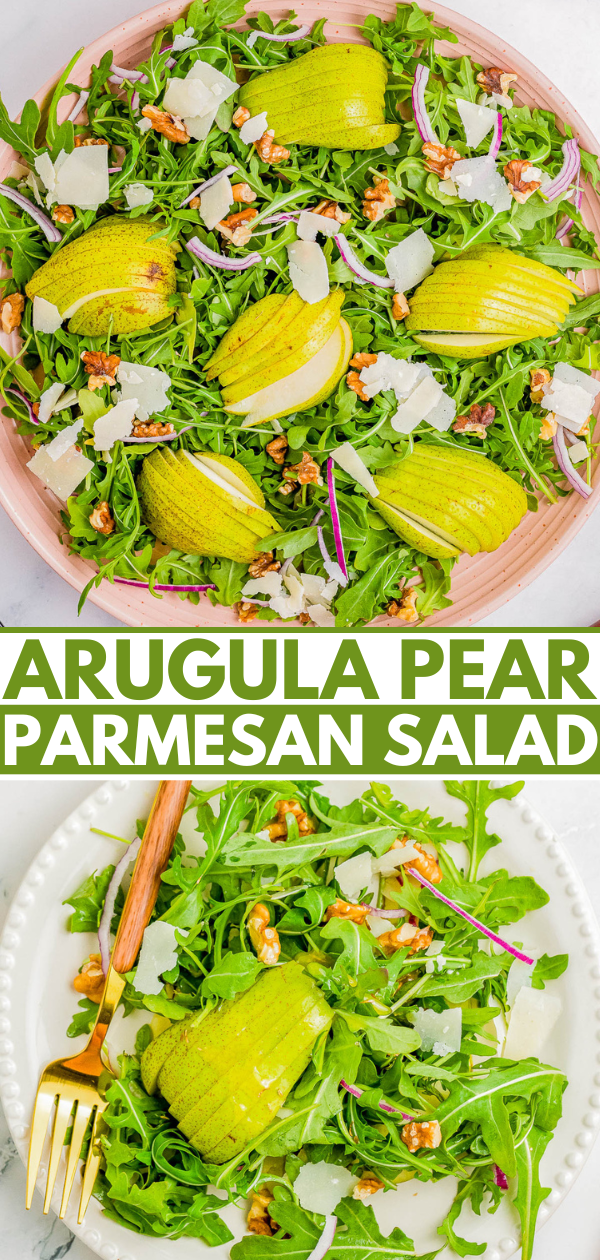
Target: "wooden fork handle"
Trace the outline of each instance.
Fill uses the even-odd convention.
[[[191,781],[162,781],[158,789],[146,827],[127,896],[112,956],[112,966],[119,974],[124,974],[134,966],[144,932],[155,905],[160,885],[161,876],[168,862],[179,827],[191,784]]]

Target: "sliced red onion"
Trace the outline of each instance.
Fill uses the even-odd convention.
[[[177,62],[175,58],[171,56],[166,60],[165,64],[166,68],[170,69],[176,66]],[[162,50],[165,51],[167,50]]]
[[[13,189],[0,182],[0,192],[8,199],[27,212],[30,216],[42,230],[47,240],[51,243],[57,243],[62,239],[60,231],[50,218],[27,198]]]
[[[180,204],[178,208],[182,208],[188,204],[190,200],[201,193],[224,177],[228,176],[233,173],[238,169],[236,165],[229,165],[193,190]]]
[[[329,497],[329,501],[336,552],[337,561],[344,577],[348,581],[348,576],[344,552],[342,535],[335,491],[334,460],[329,456],[327,463],[327,481]]]
[[[16,387],[12,387],[8,386],[6,390],[7,393],[11,393],[17,397],[26,405],[31,423],[36,425],[40,422],[34,411],[31,403],[24,393]]]
[[[131,109],[134,114],[137,114],[139,111],[140,103],[140,99],[139,92],[135,91],[132,96],[131,105]]]
[[[116,166],[108,168],[108,173],[109,175],[113,174],[118,173],[122,170],[122,166]]]
[[[577,140],[569,139],[563,143],[562,148],[564,159],[560,173],[544,188],[540,190],[548,201],[554,200],[565,193],[573,182],[579,175],[581,164],[580,150]]]
[[[562,239],[571,229],[574,225],[574,220],[568,216],[557,230],[555,235],[556,239]],[[578,186],[573,199],[573,203],[578,212],[581,208],[583,194],[582,189]]]
[[[358,903],[364,908],[368,910],[371,915],[392,919],[404,917],[408,914],[407,910],[400,908],[388,909],[369,906],[365,903]]]
[[[261,256],[258,252],[249,253],[245,258],[235,259],[217,253],[204,244],[196,237],[192,237],[186,244],[187,250],[208,265],[231,271],[242,271],[262,261]]]
[[[431,892],[445,904],[471,924],[477,928],[489,939],[520,960],[532,966],[535,961],[512,945],[501,938],[480,921],[476,919],[454,902],[446,897],[428,880],[412,867],[407,867],[408,873]]]
[[[294,42],[305,37],[310,33],[311,29],[310,24],[305,24],[296,29],[294,32],[287,34],[281,34],[267,33],[259,30],[253,31],[247,43],[251,48],[259,37],[271,42],[277,42],[281,43]]]
[[[330,1249],[333,1243],[337,1226],[337,1217],[333,1215],[325,1215],[325,1222],[322,1233],[315,1246],[306,1260],[323,1260]]]
[[[324,509],[319,509],[314,517],[311,522],[311,526],[317,524],[324,515]]]
[[[128,444],[170,441],[175,439],[194,428],[194,425],[189,425],[178,431],[174,431],[173,433],[161,436],[135,437],[131,437],[122,439],[124,444]]]
[[[160,584],[156,583],[151,589],[166,592],[203,592],[212,589],[217,589],[215,584],[193,585],[176,585]],[[139,588],[150,589],[150,584],[141,580],[128,579],[116,576],[112,579],[116,583],[123,584]]]
[[[322,529],[320,525],[317,528],[318,540],[319,546],[323,560],[323,566],[330,580],[336,581],[342,586],[347,586],[347,579],[338,563],[332,560],[325,543]]]
[[[494,1165],[494,1184],[504,1191],[508,1191],[508,1180],[505,1173],[500,1169],[498,1165]]]
[[[425,89],[430,73],[429,68],[423,65],[417,65],[412,92],[412,104],[416,125],[423,142],[439,143],[438,138],[431,124],[425,104]]]
[[[592,493],[592,489],[576,470],[570,458],[565,439],[563,426],[558,424],[557,430],[553,437],[553,445],[558,465],[574,490],[578,492],[584,499],[588,499]]]
[[[66,120],[68,122],[75,122],[85,105],[89,97],[90,93],[88,90],[83,90],[80,94],[76,103]]]
[[[132,82],[137,81],[144,82],[148,81],[147,76],[142,72],[137,70],[124,68],[113,64],[111,68],[112,74],[116,78],[123,80],[126,79]],[[114,81],[113,77],[110,81]]]
[[[141,838],[137,838],[129,846],[126,852],[117,864],[107,890],[106,896],[98,929],[98,938],[103,971],[106,977],[110,963],[110,930],[117,894],[129,865],[137,856],[141,843]]]
[[[414,1121],[414,1117],[384,1102],[380,1102],[378,1105],[380,1109],[390,1114],[394,1114],[401,1115],[403,1119],[409,1122]],[[364,1091],[355,1085],[350,1085],[342,1078],[340,1085],[355,1097],[360,1099]]]
[[[333,237],[343,260],[353,273],[364,282],[383,288],[394,288],[393,280],[370,271],[367,267],[358,260],[347,239],[341,232]]]
[[[488,155],[490,159],[495,161],[498,155],[501,145],[503,129],[503,119],[502,114],[499,110],[496,115],[492,136],[492,139]]]
[[[264,224],[270,224],[280,222],[297,222],[301,212],[291,213],[293,212],[282,212],[274,215],[268,216],[260,221]]]

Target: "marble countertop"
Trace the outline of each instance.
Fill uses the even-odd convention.
[[[454,0],[454,9],[496,32],[499,36],[523,51],[566,95],[596,133],[600,137],[600,96],[597,90],[597,49],[600,43],[600,5],[594,0],[520,0]],[[59,68],[75,48],[88,43],[124,19],[146,9],[145,0],[105,0],[94,7],[77,0],[19,0],[19,4],[1,3],[3,38],[0,50],[0,81],[2,95],[11,113],[19,111],[25,99]],[[600,619],[600,566],[593,560],[600,546],[600,511],[596,513],[570,545],[541,576],[506,605],[479,623],[483,626],[587,626]],[[0,551],[3,557],[3,579],[0,600],[0,621],[9,626],[115,626],[122,624],[89,601],[79,619],[77,615],[78,593],[53,571],[29,545],[0,508]]]
[[[0,930],[9,903],[31,861],[43,843],[68,813],[76,808],[95,785],[84,781],[53,782],[39,780],[24,792],[22,783],[5,780],[0,791],[0,802],[4,826],[0,852]],[[0,1255],[3,1260],[59,1260],[68,1254],[71,1260],[92,1260],[92,1253],[53,1215],[44,1218],[38,1194],[29,1213],[24,1208],[25,1171],[12,1143],[0,1107]],[[552,780],[528,780],[525,791],[530,802],[556,832],[585,878],[587,888],[598,913],[600,906],[600,789],[597,781]],[[564,1260],[565,1255],[574,1254],[573,1243],[577,1239],[576,1260],[598,1260],[600,1237],[600,1213],[598,1205],[598,1185],[600,1178],[600,1145],[599,1141],[565,1202],[537,1237],[534,1260]],[[12,841],[18,835],[18,845]]]

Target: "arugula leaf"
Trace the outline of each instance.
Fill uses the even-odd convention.
[[[340,939],[342,943],[342,950],[335,963],[334,975],[347,980],[348,975],[355,980],[361,972],[369,971],[377,968],[379,959],[374,950],[375,939],[370,931],[363,925],[334,916],[321,929],[321,937],[327,940]]]
[[[403,1257],[415,1257],[414,1243],[407,1237],[399,1227],[395,1227],[387,1237],[381,1233],[372,1207],[351,1198],[344,1198],[337,1206],[335,1213],[340,1223],[345,1229],[337,1231],[329,1254],[344,1260],[399,1260]],[[422,1256],[420,1260],[432,1260],[438,1252],[433,1252]]]
[[[498,800],[510,800],[522,790],[523,783],[521,782],[493,789],[487,780],[472,780],[463,782],[455,781],[445,781],[445,787],[449,794],[464,802],[467,807],[467,833],[464,840],[470,855],[468,879],[475,882],[480,863],[484,855],[493,847],[500,843],[500,837],[494,833],[488,834],[486,816],[491,805]]]
[[[35,145],[35,141],[40,122],[40,111],[35,100],[28,100],[22,109],[20,122],[13,122],[0,95],[0,138],[21,155],[33,162],[38,152]]]
[[[351,1031],[357,1032],[365,1031],[367,1040],[371,1049],[387,1054],[405,1054],[410,1053],[419,1048],[421,1041],[420,1036],[413,1030],[404,1026],[393,1024],[391,1020],[386,1018],[374,1018],[355,1013],[340,1010],[338,1015],[344,1019]]]
[[[460,1215],[464,1203],[471,1198],[472,1190],[471,1179],[459,1182],[457,1193],[446,1217],[437,1231],[440,1235],[445,1236],[452,1250],[461,1257],[481,1255],[487,1250],[487,1243],[478,1244],[462,1238],[455,1233],[454,1226]]]
[[[99,874],[95,872],[84,880],[70,897],[61,904],[72,906],[74,912],[69,918],[69,931],[74,932],[97,932],[109,884],[115,870],[115,866],[110,865]]]
[[[538,989],[544,988],[545,982],[549,980],[557,978],[564,973],[568,965],[569,958],[568,954],[563,954],[551,956],[544,954],[541,958],[537,960],[532,977],[532,987]]]
[[[263,1154],[274,1156],[298,1150],[307,1142],[326,1142],[325,1123],[342,1110],[343,1101],[338,1090],[343,1077],[350,1085],[355,1081],[363,1051],[360,1042],[343,1021],[336,1019],[326,1043],[322,1066],[310,1065],[286,1102],[286,1108],[291,1109],[294,1114],[271,1136],[267,1130],[258,1144],[258,1148]]]
[[[525,1139],[516,1148],[516,1166],[518,1178],[518,1187],[514,1202],[520,1217],[522,1234],[521,1241],[522,1260],[531,1260],[533,1250],[535,1226],[540,1206],[550,1193],[550,1187],[542,1187],[539,1178],[539,1167],[542,1156],[551,1138],[551,1133],[534,1125]]]
[[[397,829],[375,825],[356,826],[334,822],[330,831],[302,836],[298,842],[274,844],[248,832],[233,835],[226,845],[220,859],[226,867],[276,866],[279,873],[317,860],[324,857],[347,857],[365,845],[377,856],[381,856],[391,845],[397,834]]]
[[[235,954],[228,951],[213,967],[210,973],[204,980],[202,984],[202,993],[205,997],[213,994],[219,997],[230,999],[250,988],[255,981],[260,971],[264,969],[262,964],[255,955],[249,952]]]
[[[85,998],[78,1003],[80,1011],[75,1013],[67,1029],[66,1035],[71,1038],[90,1033],[97,1015],[98,1009],[97,1003],[92,1002],[90,998]]]
[[[448,1003],[458,1004],[471,998],[481,987],[483,981],[501,974],[503,964],[499,957],[490,957],[482,952],[478,952],[473,955],[473,959],[470,966],[451,975],[446,972],[439,976],[431,976],[420,991],[421,997],[436,995],[444,997]]]

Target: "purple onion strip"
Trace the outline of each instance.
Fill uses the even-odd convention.
[[[310,33],[311,28],[310,24],[305,24],[296,29],[294,32],[287,34],[271,34],[258,30],[253,32],[255,38],[261,38],[273,42],[278,42],[282,43],[291,42],[304,38]]]
[[[186,244],[187,250],[208,265],[231,271],[242,271],[262,261],[261,256],[258,252],[254,252],[241,259],[234,259],[217,253],[201,242],[197,237],[192,237]]]
[[[431,143],[439,143],[437,136],[430,121],[425,102],[425,89],[429,76],[429,68],[422,65],[418,65],[415,73],[415,77],[411,95],[415,122],[422,140]]]
[[[560,172],[546,187],[541,190],[546,200],[551,201],[556,199],[567,191],[573,180],[579,176],[581,165],[581,157],[578,143],[575,139],[565,140],[562,146],[564,157],[563,164]]]
[[[532,966],[535,961],[512,945],[501,938],[481,922],[469,914],[458,905],[446,897],[428,880],[412,867],[406,869],[410,875],[431,892],[446,905],[483,933],[486,937],[518,959]]]
[[[392,919],[405,917],[408,913],[405,909],[399,908],[387,909],[370,906],[365,903],[358,903],[364,908],[368,910],[371,915]]]
[[[30,422],[36,425],[40,422],[34,411],[31,403],[24,393],[16,387],[8,387],[5,391],[14,395],[20,399],[24,403],[28,410]]]
[[[180,204],[178,208],[183,208],[196,196],[197,196],[224,177],[228,176],[239,169],[234,165],[229,165],[193,190]]]
[[[203,592],[212,589],[217,589],[215,584],[193,585],[175,585],[161,584],[155,583],[151,590],[167,592]],[[112,579],[116,583],[123,584],[139,588],[150,589],[150,584],[141,580],[128,579],[116,576]]]
[[[391,278],[385,277],[371,271],[358,260],[347,239],[342,233],[337,233],[333,238],[343,260],[352,272],[365,283],[369,283],[381,288],[393,288],[395,282]]]
[[[501,145],[503,129],[503,118],[501,112],[497,111],[496,118],[492,135],[492,139],[488,155],[490,159],[495,161],[498,155]]]
[[[117,894],[129,865],[137,856],[141,843],[141,838],[137,838],[128,847],[126,852],[121,858],[116,866],[108,887],[100,921],[98,929],[98,938],[103,971],[106,977],[110,964],[110,930]]]
[[[409,1122],[414,1121],[414,1116],[408,1114],[384,1102],[380,1102],[378,1105],[380,1109],[390,1114],[400,1115],[405,1120]],[[340,1082],[341,1086],[358,1099],[361,1097],[364,1091],[355,1085],[351,1085],[342,1078]]]
[[[57,243],[62,239],[60,231],[50,218],[27,198],[4,184],[0,182],[0,192],[8,199],[27,212],[30,216],[42,230],[47,240],[51,243]]]
[[[572,463],[566,444],[563,426],[559,423],[556,432],[553,436],[553,445],[558,465],[573,489],[585,499],[589,498],[592,492],[592,488],[579,474]]]
[[[506,1174],[500,1169],[498,1165],[494,1165],[494,1184],[504,1191],[508,1191],[508,1180]]]
[[[556,239],[562,239],[571,229],[574,225],[574,220],[568,216],[557,230],[555,235]],[[583,193],[581,187],[578,186],[573,200],[573,204],[577,211],[580,211],[582,203]]]
[[[327,463],[327,481],[329,496],[329,501],[336,552],[337,561],[342,572],[347,582],[348,576],[343,545],[343,541],[340,521],[335,491],[334,460],[329,456]]]
[[[328,1213],[325,1217],[325,1223],[321,1234],[315,1246],[306,1260],[324,1260],[332,1245],[334,1240],[338,1222],[336,1216]]]

